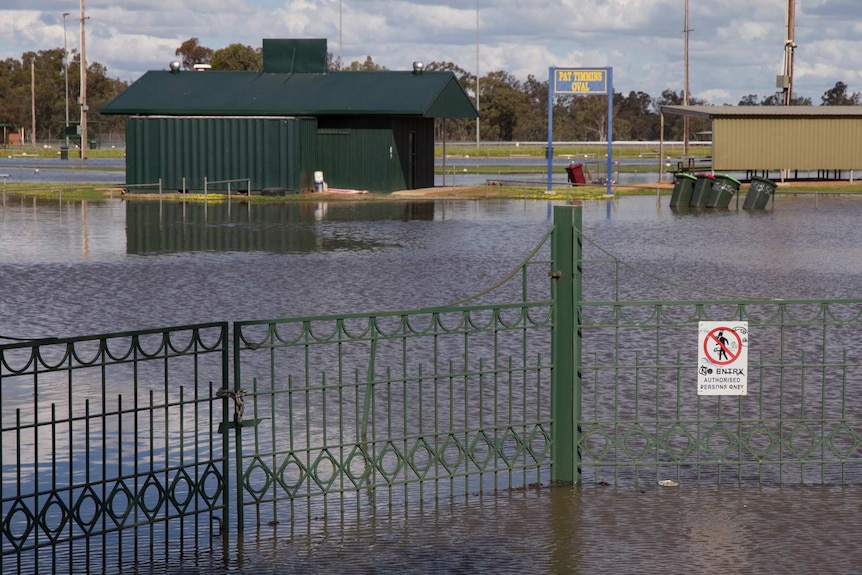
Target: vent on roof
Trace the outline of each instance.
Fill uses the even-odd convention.
[[[194,71],[208,71],[212,69],[212,66],[208,64],[194,64],[193,67]]]

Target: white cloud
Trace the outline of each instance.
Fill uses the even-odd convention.
[[[87,58],[107,66],[109,75],[132,81],[149,69],[164,69],[183,40],[197,36],[203,45],[216,49],[235,42],[258,47],[264,38],[328,38],[330,52],[349,62],[369,57],[391,69],[408,69],[413,61],[450,61],[473,73],[476,69],[476,0],[197,0],[193,3],[174,0],[87,0]],[[684,0],[479,0],[479,73],[502,69],[523,81],[530,75],[544,81],[549,66],[613,66],[617,92],[642,91],[656,97],[665,89],[681,90],[684,83]],[[769,95],[775,92],[775,77],[782,69],[786,0],[691,0],[689,18],[689,71],[692,95],[716,103],[734,103],[747,94]],[[820,95],[842,80],[854,91],[862,91],[862,31],[857,0],[807,0],[797,4],[796,27],[795,89],[818,103]],[[52,0],[5,0],[0,12],[0,58],[20,58],[22,53],[60,47],[63,41],[63,11],[68,11],[67,36],[70,49],[79,47],[79,4]]]

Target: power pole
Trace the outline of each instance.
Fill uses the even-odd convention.
[[[31,144],[35,150],[36,144],[36,119],[35,96],[35,59],[31,61],[31,120],[32,124],[31,131]]]
[[[81,0],[80,4],[81,8],[81,19],[80,24],[81,34],[80,45],[81,49],[80,58],[80,75],[81,79],[80,96],[80,114],[81,159],[86,161],[88,144],[87,131],[87,115],[88,111],[87,100],[87,86],[86,73],[87,67],[85,49],[85,5],[84,0]]]
[[[795,38],[795,0],[788,0],[787,5],[785,42],[784,67],[782,82],[783,86],[784,105],[792,105],[793,78],[793,68],[794,50],[796,47]]]
[[[685,0],[684,42],[684,89],[683,102],[684,106],[688,106],[690,97],[689,80],[689,35],[690,31],[689,24],[689,1]],[[689,156],[689,117],[687,114],[683,116],[684,130],[684,155]]]
[[[479,1],[476,0],[476,105],[477,113],[479,110],[479,102],[480,98],[479,91],[480,74],[479,69]],[[476,144],[478,149],[480,142],[480,119],[477,115],[476,124]]]

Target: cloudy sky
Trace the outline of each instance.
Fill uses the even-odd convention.
[[[665,88],[681,91],[684,86],[684,36],[685,0],[359,0],[357,0],[84,0],[86,23],[85,47],[88,61],[106,65],[109,76],[132,82],[149,69],[166,69],[182,42],[196,36],[201,44],[215,50],[236,42],[259,48],[263,38],[327,38],[330,52],[348,62],[369,57],[391,70],[410,69],[412,61],[450,61],[475,74],[477,66],[481,75],[501,69],[523,81],[530,75],[547,81],[548,67],[613,67],[616,92],[643,91],[657,98]],[[692,96],[717,104],[735,104],[748,93],[764,97],[775,92],[775,76],[782,71],[787,0],[689,0],[689,76]],[[852,91],[862,92],[862,0],[796,0],[795,93],[820,103],[820,96],[840,80]],[[21,58],[22,53],[64,46],[63,12],[69,12],[65,24],[68,49],[80,49],[81,0],[1,0],[0,5],[0,58]]]

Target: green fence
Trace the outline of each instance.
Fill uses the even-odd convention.
[[[862,300],[804,301],[778,301],[581,302],[581,327],[583,351],[582,410],[580,446],[585,484],[629,484],[669,481],[691,484],[795,483],[800,484],[841,484],[862,482],[862,396],[857,388],[862,379]],[[748,361],[744,368],[748,394],[737,396],[698,395],[698,371],[703,365],[697,326],[705,320],[747,326]]]
[[[586,258],[580,207],[557,206],[550,232],[511,274],[478,296],[448,306],[416,310],[244,322],[220,323],[76,338],[13,343],[0,346],[0,505],[0,572],[108,572],[175,567],[203,550],[228,562],[238,557],[245,539],[259,541],[293,532],[340,528],[373,515],[380,508],[404,508],[480,493],[548,486],[551,482],[626,485],[661,482],[684,484],[845,484],[862,482],[862,395],[854,390],[862,375],[862,301],[622,301],[627,281],[620,261]],[[736,396],[698,395],[698,375],[710,350],[699,339],[705,321],[745,327],[747,394]],[[612,294],[604,302],[590,294]]]

